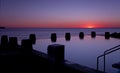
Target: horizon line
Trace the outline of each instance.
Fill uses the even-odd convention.
[[[6,28],[4,29],[9,28],[33,28],[46,29],[120,29],[120,27],[104,27],[92,28],[79,27],[2,27],[4,26],[0,27],[1,28]]]

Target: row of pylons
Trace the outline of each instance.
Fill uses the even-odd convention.
[[[114,38],[120,39],[120,33],[115,32],[110,34],[110,32],[105,32],[105,38],[108,39],[111,37]]]
[[[8,42],[8,36],[6,35],[1,36],[1,45],[7,45],[9,43],[8,47],[9,45],[14,48],[19,44],[17,43],[17,37],[9,37],[9,42]],[[110,34],[110,32],[105,32],[104,36],[105,36],[105,39],[110,39],[111,36],[112,38],[117,38],[120,39],[120,33],[115,32]],[[35,44],[35,41],[36,41],[36,35],[35,34],[31,34],[29,35],[29,40],[31,42],[31,44]],[[51,40],[52,42],[56,42],[57,39],[57,34],[56,33],[51,33]],[[71,34],[69,32],[65,33],[65,39],[66,41],[70,41],[71,38]],[[84,39],[84,36],[85,36],[84,32],[81,32],[79,33],[79,37],[80,39]],[[94,38],[96,37],[96,32],[94,31],[91,32],[91,37]],[[24,42],[26,42],[28,39],[23,39],[21,45],[24,44]],[[11,45],[12,45],[12,46]],[[16,45],[16,46],[15,46]],[[14,47],[13,47],[14,46]]]
[[[110,37],[115,38],[116,38],[120,39],[120,33],[115,32],[110,34],[110,32],[105,32],[104,37],[105,35],[105,39],[110,39]],[[56,33],[52,33],[51,36],[51,40],[52,42],[56,42],[57,38],[57,37]],[[71,37],[71,35],[68,31],[66,34],[65,32],[65,39],[66,41],[70,41]],[[82,39],[84,39],[84,34],[85,36],[84,32],[80,32],[79,34],[79,38]],[[91,32],[91,37],[94,38],[96,37],[96,32],[94,31]]]
[[[36,40],[36,38],[35,34],[30,34],[29,37],[29,39],[23,39],[20,46],[18,43],[18,41],[17,37],[9,37],[6,35],[2,35],[1,38],[0,48],[0,52],[13,51],[25,51],[23,52],[27,51],[28,52],[32,50],[33,49],[32,45],[35,44]]]
[[[24,39],[21,41],[21,45],[18,44],[18,42],[17,37],[8,37],[7,35],[3,35],[1,36],[0,51],[0,57],[7,57],[5,56],[9,57],[14,56],[12,55],[17,56],[19,55],[20,56],[26,56],[27,54],[27,56],[31,54],[32,54],[33,48],[33,44],[37,43],[36,42],[36,38],[35,34],[30,34],[29,37],[29,39]],[[54,58],[56,62],[60,62],[64,61],[64,45],[56,44],[52,44],[54,45],[49,45],[47,51],[47,53],[49,57],[53,57]],[[8,54],[11,53],[13,54],[13,55]],[[15,54],[13,53],[17,53]]]
[[[57,37],[56,33],[52,33],[51,36],[51,40],[52,42],[56,42],[57,38]],[[71,37],[71,35],[68,31],[66,34],[65,32],[65,39],[66,41],[70,41]],[[82,39],[84,39],[84,32],[80,32],[79,34],[79,38]],[[91,37],[94,38],[96,37],[96,32],[92,31],[91,33]]]

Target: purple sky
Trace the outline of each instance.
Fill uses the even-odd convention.
[[[77,27],[81,26],[80,27],[91,24],[91,25],[94,24],[94,26],[109,27],[120,27],[120,0],[0,0],[0,26],[11,27],[47,27],[73,27],[73,26]],[[62,24],[64,25],[61,25]]]

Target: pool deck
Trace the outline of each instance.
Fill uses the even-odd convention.
[[[48,54],[45,54],[45,53],[34,50],[33,50],[31,54],[21,54],[15,53],[11,52],[13,53],[8,53],[6,54],[0,53],[0,69],[1,67],[0,73],[9,73],[7,72],[12,73],[42,73],[40,72],[49,73],[56,73],[60,72],[60,73],[64,72],[62,73],[66,72],[69,73],[67,72],[74,73],[102,73],[104,72],[98,71],[96,70],[88,67],[77,64],[66,60],[63,62],[56,62],[51,58],[46,55]]]

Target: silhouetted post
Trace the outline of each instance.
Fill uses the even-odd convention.
[[[117,33],[115,32],[111,34],[111,37],[116,38],[117,37]]]
[[[118,38],[120,39],[120,31],[118,34]]]
[[[52,33],[51,36],[51,40],[52,42],[56,42],[57,38],[56,33]]]
[[[120,34],[120,33],[117,33],[116,32],[115,38],[119,38],[120,36],[119,34]]]
[[[82,39],[84,39],[84,33],[82,32],[79,33],[79,38]]]
[[[56,61],[54,62],[64,62],[64,45],[56,44],[52,44],[54,45],[49,45],[47,51],[48,56],[53,59]]]
[[[71,39],[70,33],[66,33],[65,36],[66,41],[70,41],[70,37]]]
[[[105,39],[109,39],[110,37],[110,33],[109,32],[105,32]]]
[[[16,49],[17,51],[18,46],[18,42],[17,37],[9,37],[9,50],[15,50]]]
[[[32,44],[35,44],[36,42],[36,38],[35,34],[30,34],[29,37],[30,41],[31,39]]]
[[[91,32],[91,37],[94,38],[96,37],[96,32],[94,31]]]
[[[1,42],[0,49],[4,49],[3,50],[8,48],[8,36],[6,35],[2,35],[1,38]]]
[[[3,45],[6,44],[4,45],[8,44],[8,36],[6,35],[2,35],[1,38],[1,45]]]
[[[21,48],[23,52],[27,53],[31,53],[33,49],[32,45],[31,40],[27,39],[23,39],[25,40],[22,40],[21,44]]]

